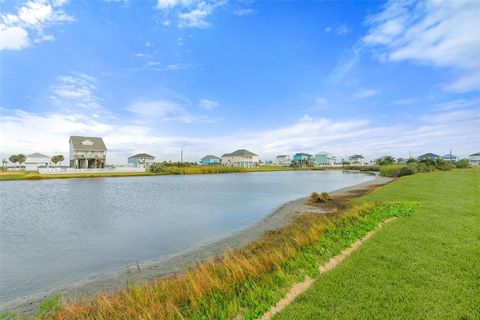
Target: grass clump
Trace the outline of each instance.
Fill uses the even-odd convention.
[[[323,203],[325,203],[331,200],[331,199],[330,195],[326,192],[322,192],[321,194],[316,193],[318,192],[313,192],[310,197],[307,201],[307,204],[313,205]]]
[[[306,276],[317,276],[319,263],[325,262],[371,230],[380,222],[394,216],[410,215],[416,205],[409,203],[388,203],[374,205],[365,205],[340,213],[329,215],[305,214],[296,218],[293,223],[279,230],[270,232],[260,239],[238,250],[228,251],[215,260],[211,259],[196,266],[179,275],[138,285],[132,285],[128,289],[109,294],[100,294],[92,301],[81,301],[65,305],[55,314],[54,319],[234,319],[239,316],[249,319],[258,318],[280,299],[292,283],[302,280]]]

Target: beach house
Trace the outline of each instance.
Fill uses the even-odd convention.
[[[71,136],[69,140],[70,146],[70,167],[78,169],[85,168],[105,168],[106,164],[106,153],[107,149],[102,137]]]
[[[280,166],[288,166],[292,163],[291,162],[289,155],[278,155],[276,158],[276,164]]]
[[[154,164],[155,157],[145,153],[140,153],[135,155],[128,158],[128,164],[134,167],[139,168],[148,168],[153,164]]]
[[[446,154],[441,158],[445,161],[447,161],[456,162],[458,158],[458,157],[452,154]]]
[[[258,166],[259,162],[259,156],[247,150],[243,149],[240,149],[230,153],[223,154],[221,158],[222,164],[227,166],[242,167],[249,168]]]
[[[219,157],[212,155],[208,155],[204,157],[198,162],[202,165],[213,165],[220,164],[222,159]]]
[[[421,155],[417,157],[417,160],[420,161],[425,160],[429,160],[434,161],[442,157],[439,157],[441,156],[431,153],[428,153]]]
[[[348,158],[348,162],[349,161],[351,165],[364,165],[366,163],[365,159],[362,155],[354,154]]]
[[[25,170],[28,171],[38,171],[39,166],[40,167],[46,167],[49,165],[50,161],[50,157],[40,153],[34,153],[26,156],[25,165]]]
[[[327,152],[320,152],[316,154],[315,155],[315,161],[314,159],[315,166],[332,166],[335,164],[336,160],[335,156],[332,155]]]
[[[313,166],[314,162],[314,156],[310,154],[304,153],[296,153],[293,157],[292,159],[292,163],[297,166]]]
[[[469,164],[472,165],[480,165],[480,152],[479,152],[469,155]]]

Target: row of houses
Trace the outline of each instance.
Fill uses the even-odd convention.
[[[69,140],[70,151],[69,154],[69,167],[77,169],[94,169],[105,168],[107,163],[107,148],[102,137],[71,136]],[[291,159],[289,155],[283,154],[276,157],[275,164],[281,166],[332,166],[341,164],[347,162],[351,165],[362,165],[367,164],[366,160],[362,155],[356,154],[350,156],[346,159],[338,161],[334,155],[323,151],[314,155],[306,153],[296,153]],[[203,165],[216,165],[220,164],[228,166],[241,167],[249,168],[258,166],[261,162],[258,155],[246,149],[240,149],[233,152],[224,154],[220,157],[212,155],[208,155],[202,158],[199,162]],[[37,170],[41,167],[47,167],[51,165],[51,158],[41,153],[34,153],[26,157],[25,165],[25,169],[31,171]],[[155,157],[146,153],[139,153],[128,158],[128,165],[137,168],[149,168],[155,161]],[[458,157],[452,154],[448,154],[441,156],[431,153],[427,153],[417,157],[419,161],[427,159],[433,160],[442,159],[446,161],[457,161]],[[480,152],[469,155],[469,161],[471,165],[480,165]],[[407,160],[399,158],[396,162],[402,162]]]

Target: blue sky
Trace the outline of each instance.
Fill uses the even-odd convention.
[[[368,2],[179,0],[135,1],[29,0],[1,2],[0,14],[0,157],[6,157],[13,153],[67,154],[69,135],[91,135],[105,137],[111,163],[125,163],[128,156],[140,152],[150,153],[162,160],[178,160],[182,148],[187,160],[195,161],[206,154],[220,154],[240,148],[246,148],[260,155],[262,159],[273,159],[277,154],[328,151],[340,157],[358,152],[371,159],[387,154],[403,157],[429,152],[444,154],[450,151],[463,157],[480,149],[480,33],[473,31],[480,29],[480,2]]]

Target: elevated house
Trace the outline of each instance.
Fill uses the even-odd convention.
[[[348,159],[351,165],[362,165],[366,164],[366,162],[365,158],[361,155],[356,154],[351,156]]]
[[[134,167],[139,168],[148,168],[153,164],[154,164],[155,157],[145,153],[140,153],[135,155],[128,158],[128,163]]]
[[[480,152],[479,152],[469,155],[469,164],[472,165],[476,165],[476,166],[480,165]]]
[[[336,160],[335,156],[332,155],[326,152],[320,152],[316,154],[315,153],[315,158],[314,160],[315,166],[332,166],[335,164]]]
[[[446,154],[441,158],[445,161],[456,162],[458,158],[458,157],[452,154]]]
[[[259,162],[259,156],[247,150],[243,149],[239,149],[231,153],[227,153],[221,156],[221,160],[223,165],[238,167],[242,167],[249,168],[258,166]]]
[[[213,155],[208,155],[204,157],[198,162],[202,165],[213,165],[220,164],[222,160],[221,158]]]
[[[50,157],[40,153],[34,153],[26,156],[25,165],[25,170],[28,171],[38,171],[39,166],[40,167],[48,167],[48,166],[50,162]]]
[[[276,158],[276,164],[280,166],[288,166],[292,163],[291,162],[289,155],[278,155]]]
[[[439,157],[441,156],[431,153],[428,153],[421,155],[417,157],[417,160],[420,161],[425,160],[429,160],[434,161],[442,157]]]
[[[70,145],[70,167],[79,169],[82,168],[105,168],[106,164],[106,154],[107,148],[101,137],[71,136],[69,141]]]
[[[314,156],[310,154],[304,153],[297,153],[293,156],[292,161],[292,163],[296,166],[313,166],[314,162]]]

